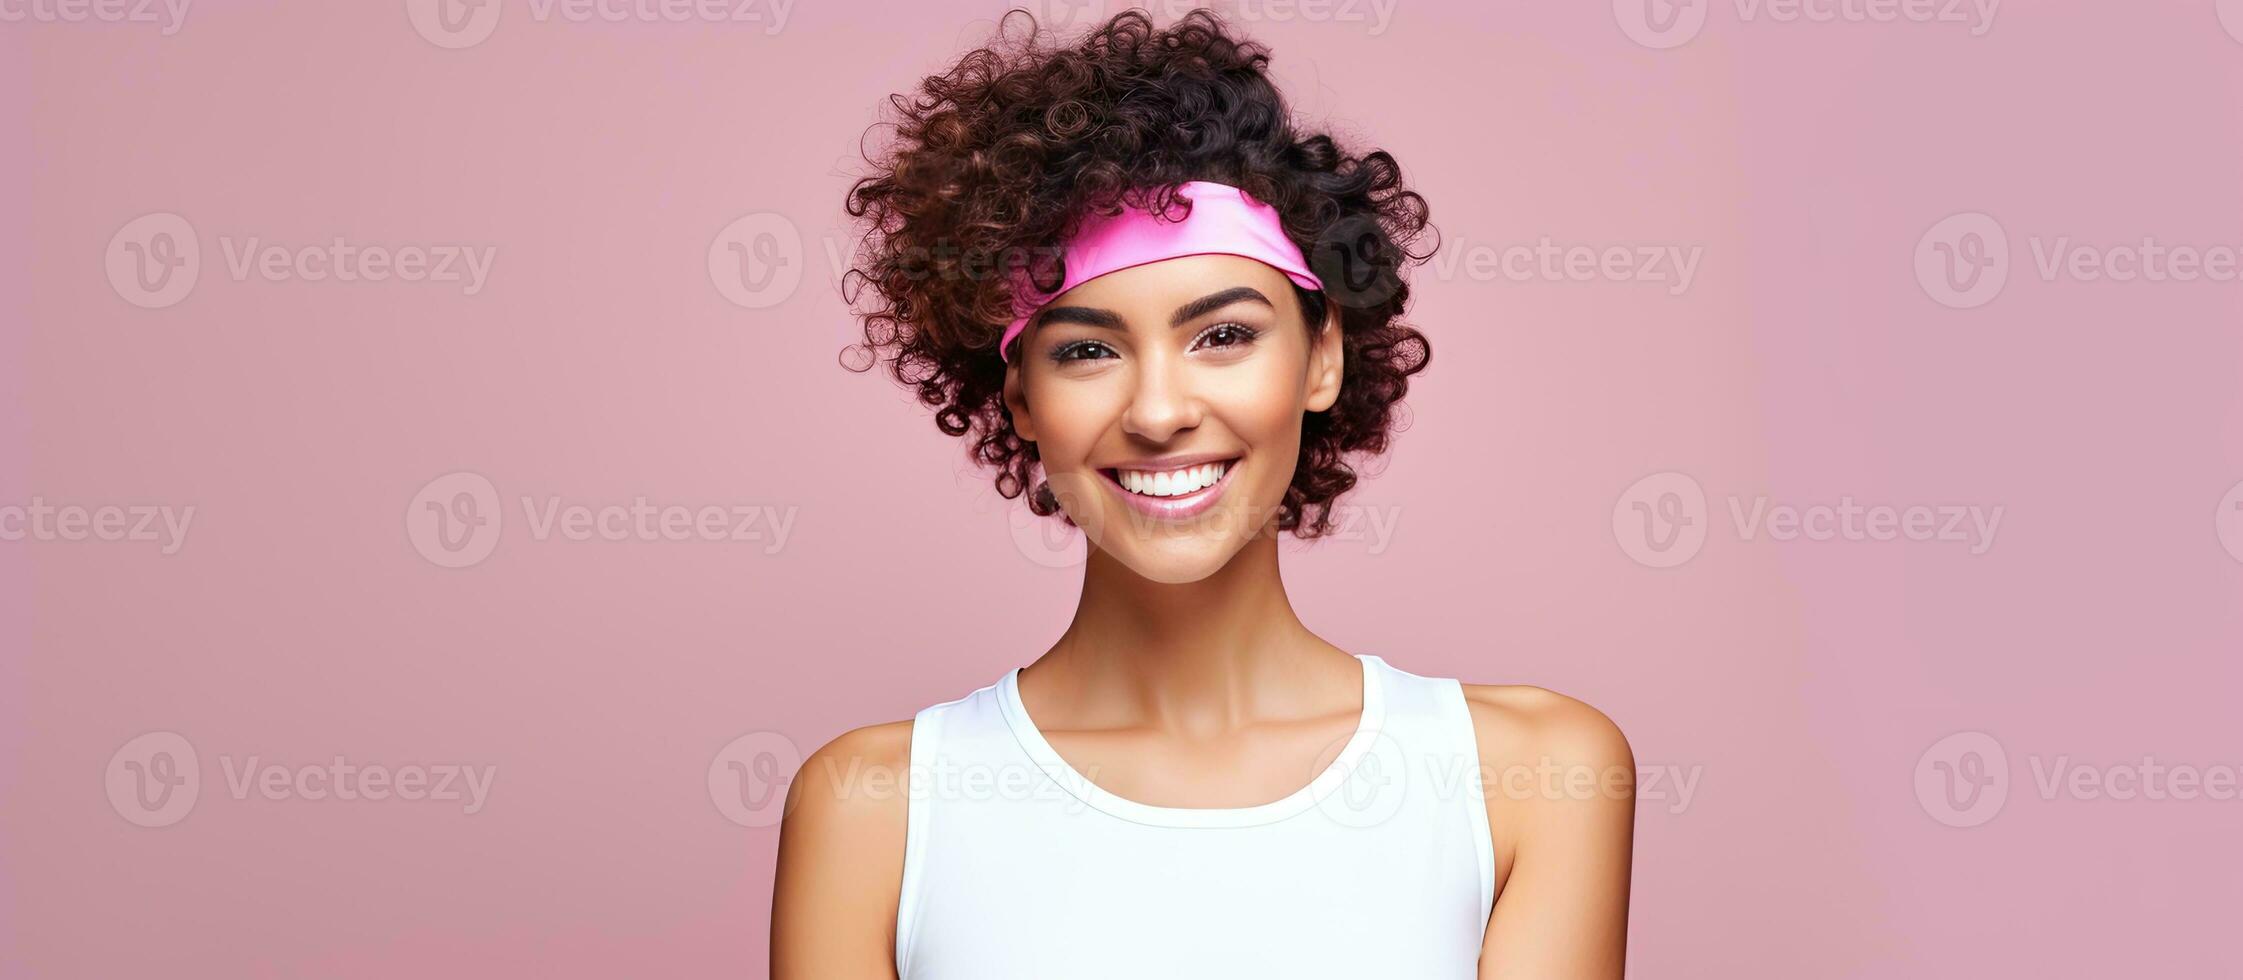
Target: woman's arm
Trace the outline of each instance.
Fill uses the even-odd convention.
[[[912,721],[906,720],[857,729],[839,736],[806,759],[788,789],[782,823],[772,909],[771,980],[896,980],[893,946],[907,812],[907,770]]]
[[[1612,721],[1590,705],[1534,687],[1464,685],[1481,750],[1484,783],[1497,859],[1498,894],[1481,954],[1480,980],[1621,980],[1624,968],[1634,813],[1634,760],[1627,740]]]

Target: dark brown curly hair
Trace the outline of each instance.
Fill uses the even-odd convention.
[[[1428,208],[1383,149],[1352,155],[1327,133],[1298,130],[1268,73],[1269,50],[1235,35],[1217,15],[1198,9],[1163,30],[1140,10],[1126,11],[1071,42],[1054,38],[1021,9],[1001,20],[994,39],[909,93],[892,96],[894,139],[867,157],[873,171],[853,184],[845,206],[866,226],[854,265],[843,278],[844,299],[862,310],[865,343],[846,350],[844,362],[861,371],[885,356],[898,383],[915,388],[945,434],[971,437],[970,456],[996,470],[996,488],[1007,499],[1027,494],[1034,514],[1060,511],[1047,481],[1037,480],[1038,447],[1016,435],[1002,392],[1007,368],[995,347],[1015,308],[1011,277],[1020,273],[1046,293],[1062,280],[1056,257],[1084,213],[1150,205],[1168,214],[1177,185],[1199,179],[1229,184],[1272,206],[1324,285],[1323,293],[1295,288],[1312,334],[1336,305],[1345,363],[1341,391],[1330,410],[1305,414],[1299,459],[1276,526],[1308,539],[1330,530],[1332,502],[1358,482],[1347,457],[1384,453],[1411,376],[1429,364],[1430,346],[1422,334],[1399,320],[1409,294],[1402,270],[1431,256],[1435,245],[1412,251],[1429,227]]]

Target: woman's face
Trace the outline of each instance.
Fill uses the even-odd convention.
[[[1034,443],[1058,503],[1092,543],[1151,581],[1194,582],[1214,573],[1273,523],[1296,468],[1304,412],[1326,410],[1336,400],[1343,368],[1336,324],[1329,321],[1313,340],[1288,277],[1256,260],[1226,254],[1172,258],[1102,275],[1053,298],[1024,334],[1004,391],[1018,434]]]

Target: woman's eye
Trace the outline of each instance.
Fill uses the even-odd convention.
[[[1078,360],[1102,359],[1113,355],[1112,349],[1103,343],[1095,341],[1077,341],[1062,345],[1054,350],[1051,356],[1054,361],[1063,362]]]
[[[1240,346],[1251,342],[1257,337],[1257,331],[1242,324],[1226,322],[1213,326],[1201,335],[1199,347],[1225,347]]]

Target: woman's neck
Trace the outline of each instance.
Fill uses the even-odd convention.
[[[1144,724],[1197,734],[1215,734],[1259,718],[1314,710],[1336,690],[1344,701],[1360,668],[1350,656],[1309,631],[1290,605],[1279,571],[1277,541],[1273,534],[1255,537],[1219,571],[1200,581],[1176,585],[1148,580],[1110,556],[1091,547],[1076,616],[1051,650],[1022,673],[1035,673],[1048,703],[1084,727]]]

